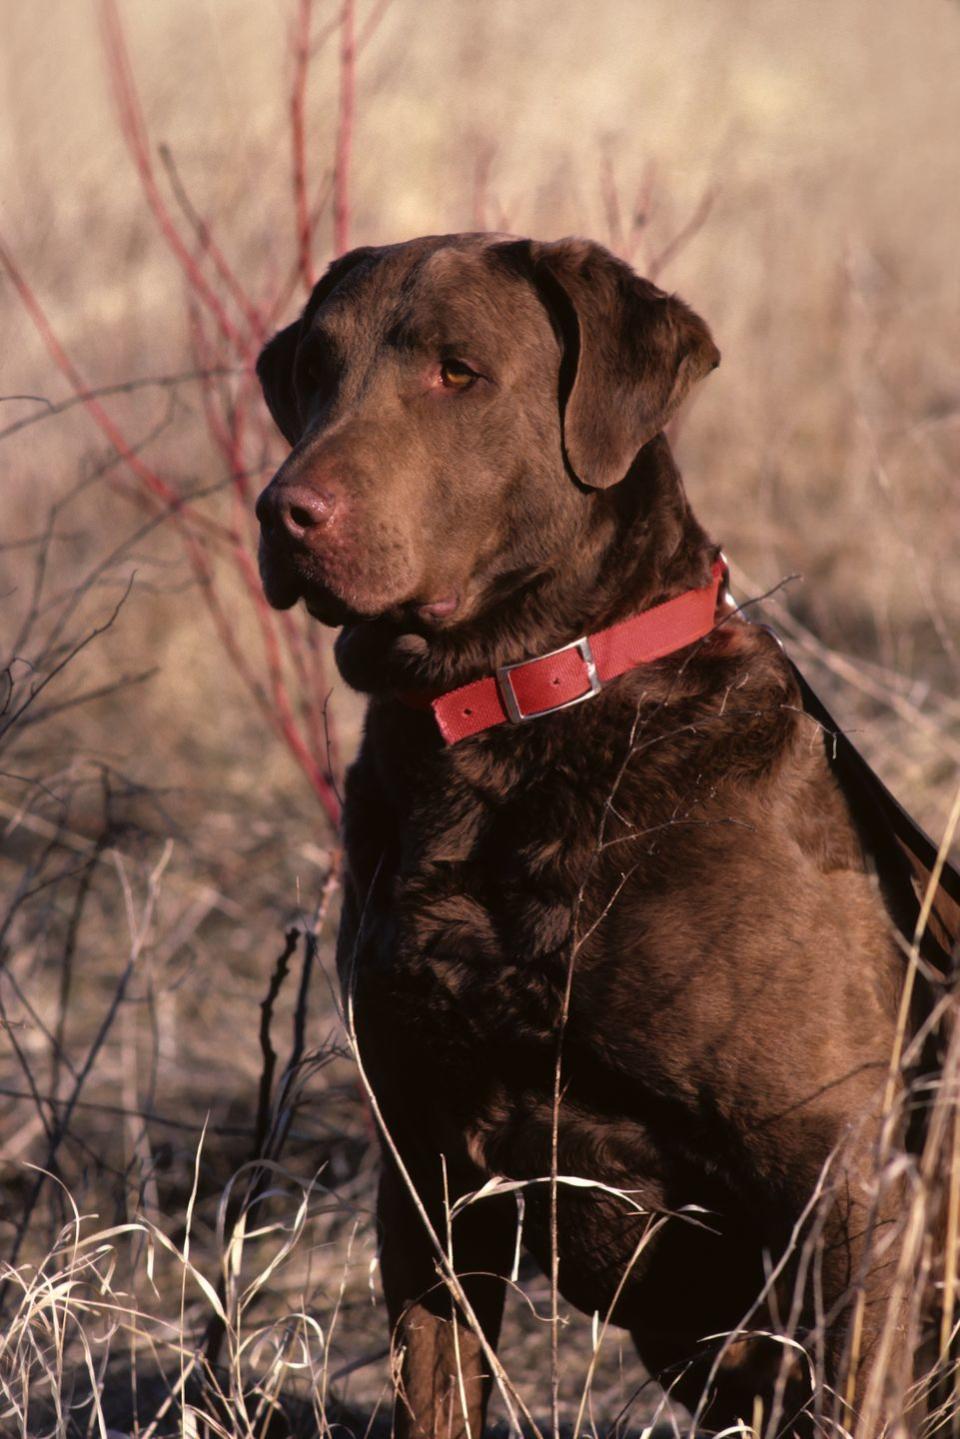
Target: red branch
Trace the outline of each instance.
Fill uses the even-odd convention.
[[[108,74],[117,105],[119,126],[155,224],[184,277],[191,340],[198,367],[205,429],[225,468],[232,498],[232,523],[224,524],[198,511],[177,479],[163,476],[137,452],[68,353],[12,253],[0,240],[0,261],[57,369],[126,469],[111,482],[141,506],[168,511],[222,648],[246,689],[310,783],[329,821],[338,823],[339,805],[333,773],[336,740],[327,715],[328,688],[323,667],[324,647],[316,630],[305,631],[292,614],[275,614],[266,603],[253,560],[255,541],[251,478],[263,470],[268,447],[267,421],[257,401],[252,359],[298,282],[311,289],[316,275],[312,252],[318,223],[332,197],[334,251],[341,254],[350,244],[350,176],[355,116],[357,56],[378,27],[391,0],[377,0],[358,39],[355,0],[342,0],[330,33],[339,32],[339,99],[331,165],[311,198],[308,174],[306,104],[314,0],[295,0],[294,61],[289,111],[296,255],[283,289],[269,301],[255,302],[237,278],[208,223],[188,195],[168,150],[160,152],[175,203],[173,211],[161,189],[116,0],[99,0]],[[226,606],[212,554],[228,564],[239,584],[241,602],[257,622],[263,648],[258,660],[239,642],[234,599]],[[229,378],[239,362],[244,371],[237,379]]]
[[[716,189],[710,188],[704,193],[690,218],[655,257],[651,258],[646,269],[650,278],[655,280],[661,272],[694,237],[704,225],[713,206],[716,196]]]
[[[489,184],[495,150],[491,144],[484,144],[479,148],[474,165],[472,201],[472,222],[474,230],[481,231],[488,229],[487,220],[489,197]]]
[[[291,90],[290,111],[293,177],[298,263],[300,276],[307,293],[312,289],[316,278],[312,256],[312,239],[313,225],[308,198],[306,154],[305,99],[311,55],[310,39],[312,0],[299,0],[298,19],[294,40],[294,75]]]
[[[109,73],[118,107],[121,130],[140,178],[146,199],[168,245],[181,267],[191,290],[211,312],[224,338],[239,352],[246,342],[206,279],[187,247],[157,185],[137,90],[125,43],[124,34],[114,0],[102,0],[101,11]]]
[[[160,144],[157,149],[168,176],[175,198],[197,237],[202,254],[209,257],[219,277],[243,315],[257,346],[266,338],[266,328],[263,316],[242,286],[214,237],[209,224],[194,206],[185,188],[170,147]]]
[[[613,163],[608,152],[601,157],[600,172],[600,189],[606,217],[608,243],[615,252],[623,253],[625,246],[618,185]]]
[[[356,56],[355,35],[355,0],[343,0],[340,27],[340,85],[338,123],[336,139],[334,169],[334,252],[337,257],[349,248],[350,219],[349,182],[355,108]]]
[[[393,0],[377,0],[362,28],[356,47],[356,52],[358,56],[364,51],[378,29],[390,5]]]
[[[121,459],[147,493],[181,520],[186,518],[220,540],[232,541],[234,537],[230,531],[196,512],[188,500],[144,461],[120,430],[63,347],[36,295],[4,241],[0,237],[0,263],[7,272],[25,308],[55,364],[67,380],[75,395]]]

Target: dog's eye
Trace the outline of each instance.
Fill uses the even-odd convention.
[[[442,385],[447,388],[463,390],[472,385],[479,377],[478,373],[462,361],[454,360],[446,360],[441,363],[440,370],[440,377]]]

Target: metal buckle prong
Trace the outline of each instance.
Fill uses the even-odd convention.
[[[498,667],[496,671],[497,682],[504,707],[511,722],[515,724],[521,723],[577,705],[599,693],[602,687],[588,636],[583,636],[546,654]],[[564,702],[525,714],[521,712],[511,678],[511,671],[546,660],[573,649],[578,650],[584,665],[589,687],[584,693]]]
[[[730,585],[729,564],[725,552],[721,549],[718,554],[718,558],[723,567],[724,572],[721,581],[721,601],[730,612],[737,611],[740,607],[732,594]]]
[[[771,624],[760,621],[753,621],[743,612],[731,593],[729,581],[729,563],[723,550],[721,548],[718,557],[724,567],[725,574],[723,582],[724,588],[723,601],[731,611],[740,611],[740,616],[745,622],[765,631],[772,637],[782,651],[786,652],[784,641]]]

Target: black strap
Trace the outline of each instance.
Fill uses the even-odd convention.
[[[827,757],[848,802],[863,844],[875,866],[880,886],[895,924],[907,942],[912,944],[924,892],[938,859],[938,847],[901,806],[835,720],[792,660],[788,661],[799,686],[805,710],[823,727]],[[960,871],[948,861],[942,866],[933,911],[935,926],[928,924],[920,942],[921,955],[947,983],[954,975],[957,958],[951,954],[960,944],[960,904]]]

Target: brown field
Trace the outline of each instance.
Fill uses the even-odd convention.
[[[730,555],[740,598],[779,588],[766,609],[811,679],[893,789],[939,841],[947,828],[960,774],[960,504],[960,267],[960,6],[941,0],[878,7],[872,0],[604,0],[559,11],[540,0],[360,5],[350,156],[343,121],[340,1],[120,0],[118,7],[158,200],[152,212],[118,108],[119,52],[108,5],[5,0],[0,65],[3,350],[0,402],[0,967],[0,1434],[261,1434],[281,1394],[294,1427],[383,1424],[392,1393],[372,1227],[374,1134],[338,1015],[329,964],[336,923],[335,834],[322,802],[327,694],[336,779],[356,742],[361,706],[337,681],[318,627],[266,618],[248,581],[251,499],[284,451],[248,384],[258,325],[285,322],[302,302],[290,95],[303,97],[306,206],[317,210],[309,248],[319,270],[345,230],[352,245],[473,227],[600,238],[689,300],[710,322],[724,361],[677,428],[677,449],[696,510]],[[549,1285],[521,1268],[503,1346],[504,1364],[539,1424],[550,1423]],[[659,1401],[614,1333],[603,1344],[582,1428],[641,1431]],[[573,1425],[591,1361],[591,1321],[569,1313],[561,1330],[560,1418]],[[72,383],[28,309],[34,296],[77,372]],[[309,11],[309,68],[297,69],[298,24]],[[178,262],[157,212],[185,238]],[[100,416],[75,395],[106,387]]]

